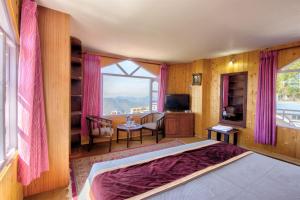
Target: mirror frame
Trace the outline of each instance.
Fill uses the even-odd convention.
[[[247,112],[247,95],[248,87],[248,72],[235,72],[237,73],[233,73],[221,74],[220,81],[220,102],[219,119],[219,123],[227,125],[231,125],[240,127],[245,128],[246,128]],[[224,76],[233,76],[236,75],[243,75],[245,76],[244,87],[245,88],[243,91],[243,120],[241,121],[237,121],[227,120],[222,118],[223,109],[223,82]]]

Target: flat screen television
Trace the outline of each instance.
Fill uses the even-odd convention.
[[[170,95],[166,95],[165,102],[165,111],[183,111],[188,110],[190,109],[189,102],[189,94],[172,94]]]

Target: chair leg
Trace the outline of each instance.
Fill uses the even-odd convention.
[[[110,137],[109,146],[109,152],[111,152],[112,141],[112,137]]]
[[[165,138],[165,133],[163,129],[161,132],[163,138]]]
[[[154,135],[153,131],[151,131],[152,133],[152,137]]]
[[[158,143],[158,131],[154,131],[156,132],[156,143]]]
[[[91,149],[93,144],[93,138],[91,137],[89,137],[89,142],[88,149],[88,153]]]

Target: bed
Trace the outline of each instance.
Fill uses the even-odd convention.
[[[148,196],[147,199],[164,200],[170,199],[174,200],[189,199],[187,200],[199,199],[203,200],[234,199],[252,200],[256,199],[273,200],[279,199],[292,200],[300,199],[300,167],[251,152],[227,164],[212,170],[188,181],[160,192]],[[203,147],[216,144],[218,142],[211,140],[198,142],[179,146],[143,154],[133,156],[121,159],[103,162],[94,164],[82,190],[77,198],[82,199],[91,199],[90,194],[92,192],[91,187],[95,178],[99,175],[99,171],[107,170],[112,168],[116,168],[133,163],[147,161],[157,157],[163,157],[171,155],[177,152],[182,152],[190,149]]]

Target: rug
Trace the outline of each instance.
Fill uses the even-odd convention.
[[[109,153],[100,155],[89,156],[87,157],[74,159],[70,161],[71,184],[72,192],[72,199],[76,199],[78,193],[82,188],[88,176],[92,166],[94,163],[118,159],[135,155],[154,151],[177,146],[184,144],[182,141],[178,140],[173,140],[173,141],[156,144],[147,145],[114,152]]]

